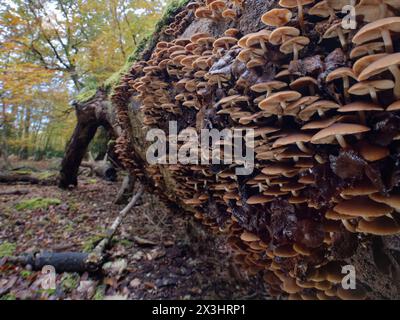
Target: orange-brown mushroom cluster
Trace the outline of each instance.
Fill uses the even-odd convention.
[[[251,274],[262,272],[272,295],[288,294],[290,299],[364,299],[367,293],[360,284],[354,291],[344,291],[340,284],[342,278],[341,267],[356,251],[359,237],[392,235],[400,233],[400,47],[397,41],[400,30],[400,18],[396,14],[400,8],[395,1],[356,0],[357,30],[351,31],[344,29],[339,19],[342,7],[350,2],[346,0],[280,0],[279,6],[259,16],[266,28],[242,35],[238,22],[246,1],[206,0],[203,4],[189,3],[187,10],[192,10],[197,18],[207,18],[212,20],[231,19],[226,10],[233,10],[235,25],[221,34],[196,33],[189,38],[177,37],[171,41],[159,41],[148,60],[136,63],[124,85],[119,87],[114,99],[121,106],[128,104],[122,97],[126,91],[139,103],[144,127],[168,130],[168,121],[177,120],[179,132],[188,127],[203,129],[247,128],[254,129],[254,151],[256,162],[254,173],[248,176],[236,176],[235,165],[195,165],[173,164],[147,165],[145,171],[152,177],[156,187],[162,188],[166,176],[174,186],[175,200],[186,208],[191,207],[195,217],[216,232],[224,233],[235,254],[235,261]],[[121,123],[129,123],[129,117],[126,108],[117,111]],[[122,160],[128,162],[130,155],[121,149]],[[176,140],[176,136],[168,135],[168,141]],[[380,5],[380,10],[374,9],[375,3]]]

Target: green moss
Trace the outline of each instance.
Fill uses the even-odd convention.
[[[76,102],[83,103],[88,101],[91,99],[96,95],[97,89],[86,89],[86,88],[78,94],[75,98],[78,101]]]
[[[61,284],[62,288],[66,291],[71,291],[79,286],[79,275],[75,274],[66,274],[62,277],[61,282]]]
[[[32,272],[27,270],[23,270],[20,272],[20,276],[26,279],[30,277],[32,274]]]
[[[16,296],[14,294],[10,293],[5,295],[1,297],[0,296],[0,300],[16,300]]]
[[[26,210],[46,209],[53,205],[57,205],[61,204],[61,200],[54,198],[32,198],[34,199],[25,200],[15,205],[15,209],[19,211]]]
[[[35,175],[39,180],[47,180],[51,178],[53,178],[57,176],[57,173],[55,172],[48,171],[44,171]]]
[[[155,33],[157,33],[161,31],[163,27],[171,22],[172,17],[176,14],[178,10],[187,4],[191,0],[172,0],[167,6],[165,9],[163,14],[161,18],[156,25],[155,29]]]
[[[91,252],[94,248],[96,244],[104,238],[104,236],[102,235],[93,235],[86,239],[82,246],[82,250],[85,252]]]
[[[105,285],[101,285],[97,287],[95,294],[93,297],[93,300],[104,300],[106,286]]]
[[[6,241],[1,244],[0,245],[0,258],[8,256],[12,256],[14,253],[16,249],[16,245],[12,243]]]

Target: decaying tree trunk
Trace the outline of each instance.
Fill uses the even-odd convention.
[[[89,151],[89,161],[85,161],[81,163],[82,168],[83,167],[90,168],[92,172],[96,174],[99,177],[107,181],[115,181],[117,177],[117,173],[116,170],[112,164],[107,160],[108,156],[107,154],[106,154],[104,159],[99,161],[94,160],[93,157]]]
[[[66,151],[61,166],[59,181],[59,186],[62,188],[66,188],[72,185],[76,186],[78,182],[77,179],[79,168],[88,148],[89,144],[95,136],[97,129],[102,125],[114,138],[118,136],[119,129],[113,125],[112,115],[110,111],[110,105],[107,99],[106,93],[102,90],[99,90],[94,98],[92,98],[89,102],[83,103],[74,102],[74,106],[76,110],[77,124],[73,134],[67,146]],[[98,171],[100,175],[113,177],[113,173],[109,166],[100,165],[98,166],[92,166]]]
[[[376,113],[370,112],[364,117],[350,108],[338,114],[336,110],[347,103],[346,87],[327,80],[327,75],[337,69],[351,67],[354,60],[350,59],[351,39],[345,47],[337,38],[322,37],[337,19],[320,19],[308,14],[309,7],[305,8],[304,21],[300,22],[294,10],[286,22],[299,34],[306,45],[284,54],[281,46],[268,43],[269,31],[237,42],[245,36],[265,29],[276,30],[262,23],[261,16],[278,6],[278,1],[246,0],[236,9],[236,18],[231,20],[194,17],[196,8],[204,6],[204,1],[190,4],[170,19],[171,24],[158,34],[113,91],[111,101],[122,131],[116,142],[116,152],[127,171],[164,199],[191,213],[214,232],[223,232],[235,256],[235,262],[250,274],[262,274],[273,296],[288,296],[293,299],[354,298],[399,298],[400,252],[398,225],[393,201],[386,196],[398,197],[400,167],[397,137],[400,124],[400,115],[384,109],[396,101],[390,91]],[[178,122],[179,131],[187,128],[220,130],[240,126],[246,126],[273,132],[267,134],[259,133],[257,139],[261,150],[257,150],[256,167],[253,175],[237,177],[230,166],[165,164],[154,165],[147,162],[146,153],[149,143],[145,140],[148,129],[155,128],[167,131],[170,120]],[[371,219],[351,218],[333,211],[336,205],[345,203],[345,208],[372,204],[372,209],[378,207],[392,213],[392,217],[386,217],[378,228],[391,227],[392,236],[381,235],[378,243],[374,234],[360,231],[357,224],[372,225]],[[343,137],[336,135],[338,142],[325,138],[311,140],[319,131],[344,118],[365,131]],[[341,287],[342,267],[347,265],[355,268],[358,292],[345,292]],[[384,156],[376,161],[371,160],[370,154],[361,156],[361,142],[374,150],[379,149]],[[282,88],[271,94],[271,87],[260,93],[252,86],[276,80]],[[178,59],[171,48],[185,47],[187,58]],[[335,107],[322,111],[317,104],[302,112],[315,101]],[[289,137],[294,132],[306,142],[288,139],[275,144],[278,139]],[[293,82],[301,77],[311,83],[299,87]],[[266,95],[279,94],[265,102]],[[364,101],[355,95],[352,102]],[[361,190],[355,197],[352,188]],[[290,95],[294,100],[281,100]],[[400,51],[397,43],[394,51]],[[357,29],[348,36],[353,37]]]

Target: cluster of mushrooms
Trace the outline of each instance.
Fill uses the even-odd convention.
[[[168,121],[178,120],[180,131],[190,126],[199,129],[254,128],[254,150],[256,161],[254,173],[248,176],[236,176],[235,165],[189,165],[177,164],[147,165],[143,168],[160,190],[164,188],[164,173],[168,171],[168,184],[174,186],[174,195],[169,199],[190,206],[196,218],[216,232],[224,233],[234,253],[234,260],[250,274],[262,273],[272,296],[288,295],[289,299],[365,299],[369,294],[359,282],[356,290],[343,290],[341,268],[356,251],[359,243],[370,236],[386,236],[400,233],[400,76],[400,47],[397,43],[400,31],[400,2],[393,0],[369,0],[353,1],[356,8],[356,30],[343,29],[341,9],[351,0],[280,0],[279,6],[263,14],[260,18],[266,28],[244,36],[240,30],[232,27],[219,36],[203,33],[158,43],[149,60],[136,63],[123,85],[117,89],[113,100],[119,102],[118,116],[121,123],[128,123],[127,104],[122,98],[127,90],[140,105],[144,127],[168,129]],[[245,1],[209,0],[190,4],[185,10],[193,11],[198,19],[219,20],[235,13],[234,23],[246,6]],[[121,151],[125,162],[132,156]]]

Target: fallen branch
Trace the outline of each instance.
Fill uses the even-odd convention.
[[[25,195],[29,193],[29,190],[21,189],[23,190],[16,190],[4,191],[0,192],[0,196],[11,195]]]
[[[24,183],[38,185],[38,184],[43,185],[52,185],[56,183],[55,179],[40,179],[34,176],[28,174],[6,173],[2,172],[4,173],[0,173],[0,183],[5,183],[9,184],[14,183]]]
[[[49,265],[53,266],[57,272],[83,272],[88,271],[93,272],[99,269],[105,261],[104,256],[104,251],[111,242],[111,241],[125,217],[135,205],[142,195],[144,190],[144,186],[141,186],[137,193],[132,198],[128,205],[120,212],[109,229],[107,230],[105,238],[101,240],[91,253],[71,252],[38,252],[31,254],[26,254],[16,257],[8,257],[7,261],[15,264],[30,265],[33,270],[41,270],[44,266]]]

